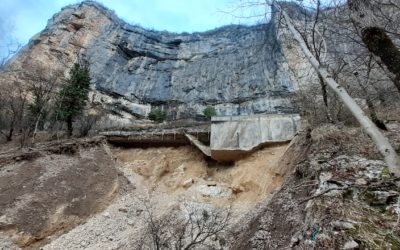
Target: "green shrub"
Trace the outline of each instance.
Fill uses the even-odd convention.
[[[166,118],[166,112],[158,108],[156,109],[151,110],[151,111],[148,115],[148,117],[149,119],[158,123],[159,123],[163,122]]]
[[[203,114],[209,119],[211,119],[211,117],[216,115],[216,111],[214,107],[209,106],[207,107],[203,110]]]

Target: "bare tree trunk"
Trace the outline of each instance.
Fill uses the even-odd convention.
[[[42,114],[45,106],[43,105],[38,116],[36,120],[34,129],[32,137],[32,143],[36,142],[35,141],[35,139],[39,125],[40,121],[42,118]]]
[[[6,137],[7,142],[8,141],[12,141],[13,134],[14,130],[14,127],[11,127],[9,130],[8,135]]]
[[[348,4],[350,11],[350,17],[357,30],[360,30],[360,34],[363,42],[369,51],[380,58],[390,72],[395,75],[393,82],[400,93],[400,51],[393,42],[386,32],[383,27],[379,27],[379,23],[371,10],[371,0],[349,0]]]
[[[332,123],[333,122],[333,118],[332,120],[329,110],[328,101],[328,96],[326,87],[327,87],[322,77],[319,74],[319,80],[321,87],[321,89],[323,100],[325,107],[326,111],[326,115],[328,122]]]
[[[365,45],[367,46],[368,50],[380,58],[381,60],[386,66],[389,71],[395,75],[394,84],[400,93],[400,52],[394,44],[390,38],[382,28],[376,27],[369,27],[362,30],[362,39]]]
[[[376,111],[372,101],[371,100],[367,95],[366,97],[366,101],[368,108],[370,112],[371,119],[375,124],[377,127],[383,130],[387,130],[387,128],[385,124],[379,119],[376,113]]]
[[[331,89],[334,91],[357,120],[365,131],[371,138],[384,158],[391,172],[400,177],[400,159],[388,140],[368,117],[344,88],[337,83],[328,72],[326,68],[322,67],[307,47],[305,42],[300,34],[293,25],[291,18],[287,14],[280,6],[280,5],[273,0],[272,4],[277,10],[281,11],[288,27],[294,38],[299,44],[303,52],[310,63]]]
[[[67,120],[67,127],[68,137],[71,137],[73,132],[72,121],[71,117],[70,119],[69,117]]]
[[[39,114],[38,118],[36,120],[34,129],[32,137],[32,143],[36,142],[35,141],[36,136],[39,124],[41,118],[41,114]]]

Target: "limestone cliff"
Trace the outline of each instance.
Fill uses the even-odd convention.
[[[91,1],[65,7],[49,21],[47,27],[32,39],[26,47],[8,64],[8,69],[25,69],[27,64],[37,63],[50,68],[61,68],[65,73],[76,60],[83,60],[89,63],[94,86],[93,99],[105,103],[122,105],[122,110],[144,117],[153,106],[161,106],[169,111],[169,115],[174,118],[192,117],[202,111],[205,106],[211,105],[215,106],[219,115],[241,115],[259,113],[293,113],[295,109],[289,98],[296,88],[289,73],[287,60],[278,41],[274,22],[251,27],[232,25],[201,33],[181,34],[148,30],[128,24],[120,19],[113,12],[98,4]],[[111,102],[108,97],[113,97]]]

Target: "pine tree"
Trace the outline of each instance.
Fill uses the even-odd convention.
[[[66,83],[60,92],[57,100],[56,107],[57,107],[56,114],[56,119],[66,122],[67,126],[68,135],[71,136],[73,131],[72,125],[75,118],[82,114],[82,112],[87,102],[91,79],[89,75],[89,68],[85,66],[78,63],[75,63],[70,72],[70,75]]]

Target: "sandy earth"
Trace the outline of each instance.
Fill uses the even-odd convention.
[[[80,149],[74,154],[45,154],[38,158],[31,160],[24,160],[9,164],[0,168],[0,238],[9,238],[3,242],[11,241],[21,247],[30,246],[34,248],[48,241],[48,236],[59,234],[73,228],[78,224],[83,222],[94,213],[101,211],[112,201],[119,187],[117,172],[112,159],[101,146],[95,146],[90,148]],[[0,243],[0,247],[7,248]]]
[[[112,151],[117,161],[119,170],[129,181],[126,190],[121,190],[120,194],[110,206],[101,213],[94,216],[85,223],[47,244],[43,249],[108,249],[125,248],[134,249],[139,246],[137,242],[144,230],[145,224],[143,212],[144,208],[144,203],[151,204],[153,210],[161,216],[172,208],[190,206],[232,207],[234,220],[239,220],[241,214],[247,211],[268,194],[280,186],[282,179],[276,164],[287,148],[287,144],[264,148],[228,167],[214,162],[207,162],[202,155],[194,147],[186,146],[175,148],[157,148],[139,149],[113,148]]]
[[[276,163],[281,157],[285,151],[288,145],[284,144],[270,147],[266,147],[254,153],[249,156],[230,165],[225,165],[205,160],[202,154],[192,147],[188,146],[175,148],[131,149],[115,148],[113,153],[119,160],[123,168],[128,170],[143,177],[146,188],[151,191],[169,196],[177,197],[184,196],[187,200],[194,196],[196,201],[200,201],[217,205],[228,205],[232,204],[240,206],[244,206],[253,205],[280,186],[282,182],[282,178],[279,167]]]
[[[0,249],[17,249],[21,247],[51,249],[136,249],[138,240],[143,236],[146,225],[144,211],[149,207],[160,217],[172,210],[187,211],[188,207],[201,208],[207,207],[211,209],[228,208],[232,211],[234,221],[239,220],[242,215],[247,212],[282,184],[283,178],[278,162],[288,147],[288,143],[264,148],[231,165],[225,165],[207,159],[193,146],[149,148],[145,149],[135,148],[112,148],[102,145],[79,149],[71,153],[48,153],[29,159],[6,164],[0,168]]]
[[[398,217],[396,213],[384,213],[379,209],[382,204],[391,212],[395,207],[391,199],[386,199],[377,207],[363,196],[365,192],[389,196],[398,195],[398,183],[389,177],[379,178],[384,172],[384,162],[362,158],[371,156],[369,148],[374,145],[362,145],[358,142],[349,141],[340,147],[353,148],[355,156],[334,156],[338,151],[334,142],[337,137],[352,138],[353,134],[344,135],[342,130],[321,139],[307,135],[293,140],[290,145],[284,144],[263,148],[231,165],[224,165],[207,159],[194,147],[188,146],[173,148],[110,148],[102,143],[79,145],[76,150],[70,150],[75,144],[64,144],[59,148],[27,155],[20,155],[16,158],[8,154],[0,157],[0,177],[0,249],[18,249],[23,246],[29,249],[130,249],[148,249],[140,247],[147,228],[146,215],[150,209],[159,218],[165,218],[175,210],[186,216],[190,208],[217,209],[230,208],[233,214],[229,249],[270,248],[280,250],[297,243],[297,249],[307,249],[316,246],[325,250],[334,245],[338,249],[357,238],[356,243],[362,246],[382,245],[386,249],[398,249],[398,232],[391,234],[390,242],[382,232],[373,228],[393,229]],[[324,195],[313,200],[307,199],[322,188],[341,184],[350,186],[354,197],[347,198],[339,192]],[[332,222],[349,221],[355,225],[353,231],[336,230]],[[311,240],[308,227],[315,225],[323,229],[315,241]],[[331,179],[323,181],[318,176],[322,168]],[[358,225],[372,226],[373,231],[359,230]],[[344,212],[349,211],[348,207],[352,208],[357,216]],[[375,218],[371,223],[362,220],[367,217]],[[378,243],[369,239],[380,238]],[[367,186],[358,183],[372,183]]]

